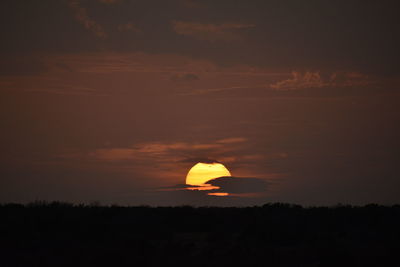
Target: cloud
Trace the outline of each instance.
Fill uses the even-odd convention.
[[[239,206],[243,207],[248,206],[261,205],[268,201],[267,196],[265,196],[260,193],[243,193],[239,194],[231,193],[217,192],[197,190],[188,190],[188,185],[176,185],[178,186],[161,188],[148,192],[147,199],[150,205],[154,200],[155,205],[162,205],[169,206],[174,205],[209,206],[222,206],[226,207]]]
[[[38,58],[32,57],[3,57],[0,66],[0,76],[18,76],[33,75],[37,75],[45,72],[49,70],[49,66],[42,60]]]
[[[199,156],[197,155],[210,154],[217,154],[221,155],[235,148],[235,144],[243,143],[247,139],[239,137],[229,138],[217,140],[215,142],[205,143],[198,143],[180,142],[170,143],[154,142],[140,143],[136,144],[131,147],[119,148],[108,148],[98,149],[90,153],[90,157],[100,160],[109,161],[131,160],[144,159],[147,157],[154,158],[161,158],[174,159],[179,162],[194,162],[195,158],[199,162],[218,162],[218,160],[203,156]]]
[[[232,86],[209,88],[198,88],[181,93],[184,96],[198,96],[202,95],[207,96],[211,94],[215,97],[238,97],[243,98],[266,97],[335,97],[385,93],[390,92],[394,86],[399,83],[394,79],[385,79],[381,77],[374,76],[354,71],[345,71],[325,72],[321,71],[309,72],[294,71],[291,73],[287,73],[285,78],[276,79],[276,77],[263,83],[253,84],[249,81],[247,85],[242,83],[235,84],[238,81],[232,81]]]
[[[307,72],[303,74],[302,74],[298,72],[292,72],[292,77],[288,79],[281,81],[271,85],[270,87],[277,90],[296,90],[306,88],[318,88],[325,87],[326,83],[322,80],[320,75],[319,72]]]
[[[189,157],[191,158],[186,158],[182,160],[181,161],[181,162],[186,163],[193,163],[191,164],[200,163],[198,162],[203,163],[222,163],[217,160],[204,157],[205,158],[199,157]]]
[[[334,72],[329,75],[325,75],[328,77],[323,78],[320,72],[307,72],[303,73],[294,71],[289,79],[282,80],[270,85],[270,88],[281,91],[286,91],[307,89],[318,88],[324,88],[328,87],[335,88],[339,87],[343,88],[344,87],[367,86],[372,83],[371,79],[367,75],[357,72]]]
[[[179,73],[172,76],[171,75],[171,80],[175,82],[191,82],[199,80],[199,76],[196,76],[198,75],[192,73],[188,73],[180,74]]]
[[[314,4],[308,3],[300,10],[294,0],[286,4],[284,9],[270,1],[260,1],[255,4],[250,1],[241,1],[235,5],[222,4],[218,2],[181,0],[173,1],[132,1],[98,0],[91,1],[67,0],[78,22],[101,38],[107,37],[107,43],[99,47],[96,39],[84,38],[85,32],[76,27],[70,27],[71,20],[63,1],[42,0],[44,6],[31,4],[25,7],[30,10],[22,21],[20,17],[20,5],[15,1],[4,1],[4,25],[10,26],[4,28],[2,44],[4,52],[28,53],[38,51],[67,52],[108,50],[118,52],[137,52],[177,54],[197,58],[209,59],[219,65],[231,65],[244,63],[249,65],[282,70],[311,69],[320,69],[331,70],[335,68],[358,69],[368,73],[399,74],[397,49],[399,41],[395,26],[399,19],[393,10],[398,10],[394,3],[367,5],[362,4],[345,6],[336,2],[329,6],[323,3]],[[140,26],[143,34],[139,39],[132,35],[122,37],[118,33],[118,25],[125,25],[132,20]],[[245,32],[247,42],[230,42],[230,46],[218,46],[214,43],[192,42],[191,38],[208,41],[240,39]],[[343,19],[339,21],[331,20],[332,10],[349,9],[349,13],[342,13]],[[149,10],[158,16],[142,16]],[[303,44],[297,45],[299,36],[302,36]],[[348,30],[343,32],[343,22],[347,25]],[[357,5],[359,12],[352,11]],[[48,21],[52,21],[52,27],[48,26]],[[309,14],[321,14],[316,17]],[[48,20],[39,19],[46,16]],[[266,10],[265,14],[259,10]]]
[[[230,194],[245,194],[258,193],[262,193],[266,192],[270,183],[264,179],[251,177],[221,177],[209,181],[206,183],[220,188],[212,191],[217,192],[222,192]]]
[[[72,67],[67,64],[60,62],[56,62],[55,64],[54,62],[54,67],[59,70],[60,70],[72,73],[73,72],[75,71]]]
[[[229,41],[236,40],[240,39],[240,35],[237,31],[239,30],[256,27],[252,24],[230,23],[215,24],[207,23],[199,23],[180,21],[172,21],[174,31],[178,34],[181,35],[192,37],[199,40],[212,41]]]
[[[62,54],[46,56],[46,60],[52,65],[60,63],[66,64],[80,72],[104,74],[105,73],[124,73],[128,72],[139,73],[153,73],[157,75],[161,74],[170,75],[170,80],[175,79],[181,81],[192,81],[199,80],[199,75],[196,73],[203,73],[211,71],[220,73],[226,69],[218,69],[216,65],[206,60],[196,59],[170,54],[129,53],[107,52],[100,52],[96,53]],[[231,74],[230,69],[223,74]],[[243,73],[235,73],[233,74],[243,75]]]
[[[99,2],[106,4],[114,4],[122,1],[120,0],[99,0]]]
[[[59,95],[73,95],[80,96],[85,95],[85,96],[89,95],[94,96],[105,96],[105,94],[99,93],[95,90],[95,89],[83,86],[66,84],[57,84],[49,88],[39,87],[29,88],[24,91],[29,92],[41,92]]]
[[[206,88],[198,89],[188,92],[183,93],[180,95],[186,96],[190,96],[195,95],[193,96],[200,95],[204,95],[213,94],[217,95],[223,93],[233,92],[243,90],[248,90],[254,88],[254,86],[233,86],[231,87],[209,88]],[[265,86],[263,86],[263,88],[268,88]]]
[[[172,186],[168,186],[157,189],[157,191],[183,191],[181,190],[189,191],[189,193],[193,193],[198,194],[199,192],[207,196],[223,196],[246,197],[259,197],[267,192],[272,182],[267,181],[266,179],[253,177],[235,177],[231,176],[229,177],[221,177],[213,179],[207,182],[207,185],[203,186],[197,186],[182,184]]]
[[[91,155],[100,160],[110,161],[131,160],[137,158],[137,151],[133,149],[127,148],[113,148],[111,149],[99,149],[92,153]]]
[[[254,157],[254,151],[249,152],[247,139],[240,137],[219,139],[212,142],[144,142],[125,147],[110,147],[100,148],[83,152],[74,153],[76,152],[65,153],[59,157],[74,159],[83,162],[101,162],[106,166],[116,171],[120,171],[121,168],[134,169],[149,175],[150,171],[154,177],[164,177],[169,176],[176,180],[181,180],[185,175],[191,166],[199,162],[208,163],[212,163],[216,162],[224,164],[233,165],[236,167],[244,165],[249,166],[254,166],[259,162],[265,160],[260,157]],[[254,168],[250,173],[258,173]]]
[[[191,143],[181,142],[177,142],[175,143],[146,143],[135,146],[137,151],[145,153],[149,153],[158,154],[165,153],[170,151],[179,150],[205,150],[218,148],[222,147],[218,144],[212,143]]]
[[[217,143],[226,144],[230,144],[246,142],[248,140],[245,138],[239,137],[235,137],[233,138],[229,138],[217,140]]]
[[[119,32],[133,32],[137,33],[141,31],[140,30],[137,26],[130,22],[122,24],[119,24],[117,28]]]
[[[102,26],[96,22],[96,21],[89,17],[86,8],[82,7],[79,0],[69,0],[69,5],[71,9],[75,12],[75,19],[80,23],[88,30],[95,34],[99,38],[103,39],[107,38],[107,35]]]

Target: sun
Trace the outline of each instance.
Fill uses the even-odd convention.
[[[227,176],[231,176],[231,173],[229,171],[223,164],[219,163],[202,163],[200,162],[193,166],[189,171],[186,178],[186,184],[189,185],[203,185],[208,181],[215,178]]]

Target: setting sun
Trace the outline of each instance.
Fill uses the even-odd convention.
[[[186,179],[186,184],[191,185],[202,185],[206,183],[208,181],[215,178],[227,176],[231,176],[231,173],[229,171],[223,164],[219,163],[198,163],[192,167],[188,173]]]

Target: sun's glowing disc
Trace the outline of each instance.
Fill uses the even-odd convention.
[[[223,164],[219,163],[198,163],[192,167],[188,173],[186,179],[186,184],[191,185],[203,185],[208,181],[212,179],[213,179],[226,176],[231,176],[231,173],[229,171]]]

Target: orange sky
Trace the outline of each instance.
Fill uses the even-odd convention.
[[[293,202],[301,204],[370,203],[395,203],[399,201],[397,158],[399,129],[399,44],[397,1],[312,1],[305,3],[294,1],[250,1],[241,3],[186,0],[160,1],[32,1],[7,0],[0,3],[2,40],[0,47],[0,114],[1,118],[0,147],[0,202],[28,202],[38,199],[77,202],[99,201],[103,203],[166,205],[253,205],[272,201]],[[218,161],[226,165],[238,182],[241,191],[236,189],[230,199],[177,189],[184,183],[187,172],[196,162]],[[263,191],[253,191],[256,184],[263,181]]]

